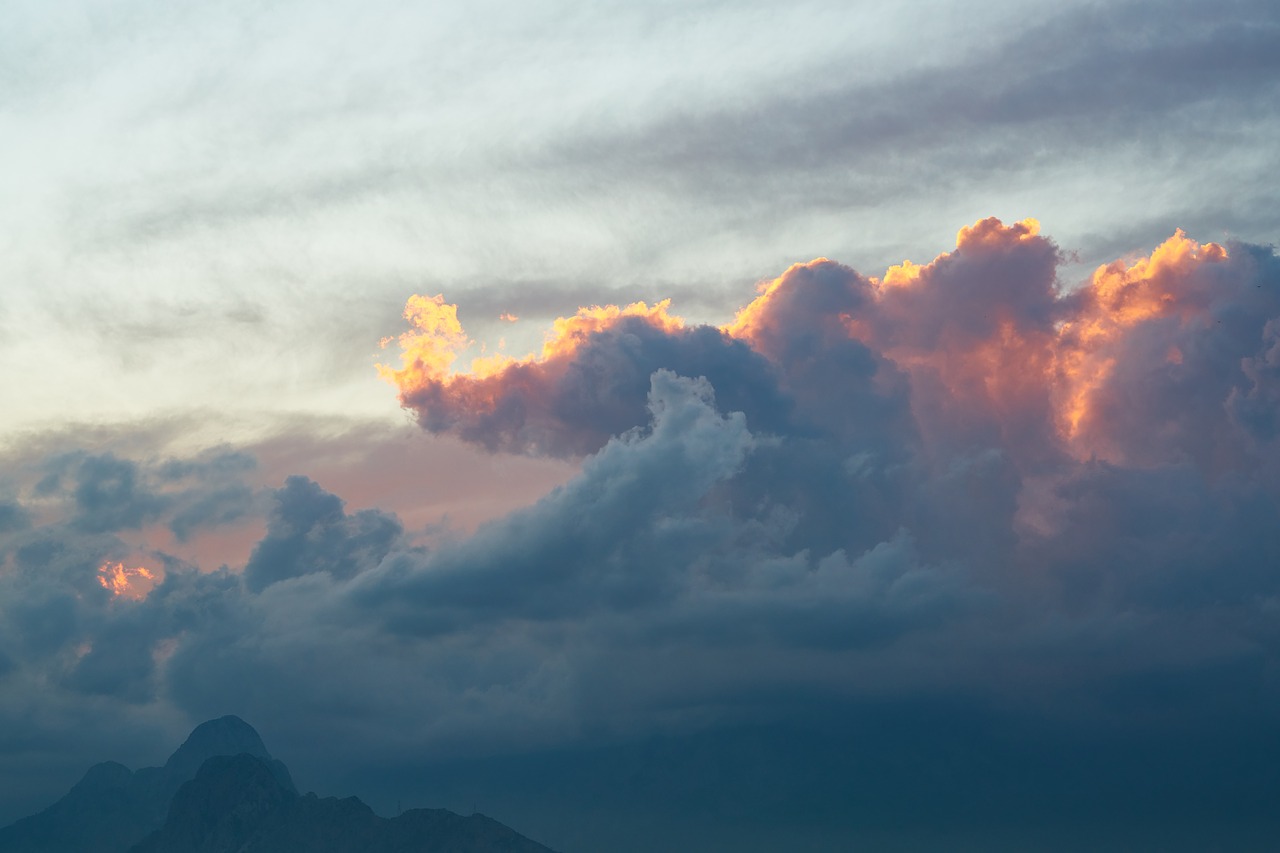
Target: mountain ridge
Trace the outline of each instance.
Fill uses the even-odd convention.
[[[464,817],[442,809],[416,809],[392,819],[381,818],[357,798],[321,798],[312,793],[300,795],[285,764],[272,757],[255,729],[239,717],[229,715],[199,724],[162,766],[132,770],[117,761],[93,764],[67,794],[40,812],[0,828],[0,853],[303,853],[553,853],[498,822],[479,815]]]
[[[379,817],[358,798],[321,798],[313,793],[300,795],[282,786],[262,759],[246,754],[210,758],[202,765],[194,779],[184,784],[175,796],[164,826],[130,849],[129,853],[410,853],[554,853],[550,849],[483,815],[464,817],[443,809],[413,809],[391,819]]]

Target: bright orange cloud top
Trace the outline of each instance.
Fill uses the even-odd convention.
[[[114,596],[132,599],[144,599],[148,593],[160,580],[154,572],[142,566],[130,567],[121,562],[106,562],[98,569],[98,580],[100,585]]]
[[[1123,411],[1127,399],[1156,374],[1170,389],[1195,369],[1186,359],[1212,330],[1214,307],[1230,300],[1275,300],[1273,291],[1249,286],[1250,266],[1235,265],[1224,246],[1196,243],[1179,230],[1147,257],[1101,265],[1080,288],[1064,288],[1057,277],[1064,257],[1033,218],[1008,225],[989,217],[959,230],[955,248],[922,265],[904,261],[875,279],[823,258],[790,267],[722,327],[690,326],[670,312],[670,303],[593,306],[553,321],[541,353],[517,359],[502,355],[476,359],[466,373],[452,370],[460,353],[471,345],[452,306],[441,297],[412,296],[404,312],[415,329],[400,336],[402,367],[379,367],[428,429],[454,433],[492,448],[576,454],[589,451],[614,434],[645,423],[642,401],[649,372],[660,367],[710,379],[722,400],[727,391],[755,423],[788,406],[793,420],[831,423],[833,401],[866,395],[887,401],[893,394],[907,394],[906,410],[926,443],[995,430],[1007,451],[1027,464],[1057,454],[1127,461],[1178,458],[1178,432],[1194,425],[1146,423],[1170,442],[1162,451],[1137,438],[1136,413]],[[1149,416],[1177,421],[1169,401],[1151,398]],[[838,414],[846,420],[877,409],[869,403]],[[575,437],[555,451],[557,430]],[[1226,395],[1240,380],[1209,392]]]

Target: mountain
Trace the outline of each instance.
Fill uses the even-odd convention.
[[[0,829],[0,853],[120,853],[163,824],[171,800],[182,784],[192,779],[203,762],[214,756],[241,753],[250,754],[264,760],[286,788],[294,787],[285,766],[271,757],[256,730],[236,716],[227,716],[200,724],[164,765],[131,771],[117,762],[105,762],[91,767],[71,791],[47,809]]]
[[[179,785],[193,778],[203,763],[211,757],[242,754],[246,754],[265,759],[287,788],[293,789],[293,784],[284,765],[272,759],[260,737],[254,728],[238,717],[230,715],[203,723],[195,728],[184,743],[170,756],[163,768],[170,778],[177,779]]]
[[[162,766],[131,771],[116,761],[94,765],[66,795],[45,810],[0,829],[0,853],[284,853],[367,853],[551,853],[544,847],[484,816],[463,817],[445,810],[413,810],[391,820],[380,818],[356,798],[338,799],[299,795],[284,764],[272,758],[255,729],[238,717],[228,716],[200,724]]]
[[[249,754],[208,759],[191,782],[185,783],[174,798],[165,826],[131,849],[130,853],[553,853],[549,849],[482,815],[464,817],[443,809],[415,809],[392,819],[381,818],[357,798],[319,798],[314,794],[300,795],[283,785],[265,760]]]

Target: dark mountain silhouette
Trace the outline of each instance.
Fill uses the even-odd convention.
[[[192,779],[203,762],[216,755],[248,753],[266,761],[283,786],[292,789],[293,784],[283,763],[273,760],[255,729],[237,717],[227,716],[200,724],[162,767],[142,768],[135,772],[114,761],[94,765],[64,797],[45,810],[0,830],[0,853],[120,853],[163,824],[172,797],[183,783]]]
[[[183,785],[175,797],[164,826],[132,849],[129,853],[552,853],[549,849],[482,815],[464,817],[443,809],[415,809],[392,819],[381,818],[357,798],[320,798],[313,794],[301,796],[281,783],[264,759],[242,753],[236,756],[211,758],[202,765],[194,780]]]
[[[462,817],[446,810],[413,810],[391,820],[380,818],[356,798],[339,799],[299,795],[284,764],[272,758],[255,729],[237,717],[228,716],[200,724],[163,766],[132,771],[115,761],[94,765],[66,795],[44,811],[0,829],[0,853],[292,853],[356,853],[549,853],[548,849],[483,816]]]
[[[178,785],[195,777],[197,771],[206,760],[215,756],[246,754],[265,759],[287,788],[293,789],[293,784],[284,765],[272,759],[256,730],[237,716],[225,716],[201,724],[194,729],[187,739],[168,759],[163,769],[171,777],[179,780]]]

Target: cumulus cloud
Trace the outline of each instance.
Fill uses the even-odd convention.
[[[74,523],[89,532],[100,532],[139,527],[158,516],[165,503],[162,498],[149,492],[137,482],[137,467],[133,462],[116,458],[110,454],[102,456],[89,456],[80,461],[75,474],[74,498],[77,512]]]
[[[1059,278],[1066,258],[1033,219],[1008,225],[988,218],[960,230],[954,249],[920,265],[907,261],[873,278],[824,258],[789,268],[723,327],[695,326],[674,318],[669,305],[590,308],[553,326],[542,354],[454,369],[454,358],[469,341],[456,320],[450,360],[430,363],[413,355],[434,333],[422,324],[407,337],[403,367],[386,371],[423,427],[492,448],[552,454],[614,453],[613,436],[644,429],[640,391],[614,379],[651,366],[702,380],[716,393],[706,399],[722,417],[740,414],[753,442],[732,476],[716,482],[697,507],[679,511],[692,536],[678,554],[649,543],[643,571],[680,567],[660,623],[694,637],[741,635],[743,625],[783,647],[801,637],[822,647],[854,648],[856,637],[909,638],[951,623],[955,648],[972,652],[995,623],[1033,644],[1065,642],[1052,626],[1085,620],[1121,646],[1114,667],[1153,665],[1154,646],[1122,639],[1117,626],[1141,611],[1147,639],[1176,632],[1183,610],[1212,601],[1220,614],[1196,620],[1204,655],[1258,647],[1219,619],[1252,624],[1274,593],[1275,550],[1267,533],[1280,518],[1275,445],[1270,439],[1275,318],[1280,315],[1280,267],[1272,249],[1244,244],[1200,244],[1179,231],[1150,253],[1103,265],[1075,287]],[[539,418],[534,441],[518,417],[497,426],[491,412],[527,412],[527,400],[552,399],[569,377],[593,390]],[[882,586],[868,585],[865,567],[888,554],[907,554]],[[628,562],[620,550],[603,553],[593,553],[587,577]],[[613,549],[647,535],[639,523],[607,538]],[[490,603],[505,618],[518,611],[525,587],[515,583],[516,598]],[[1024,663],[1007,648],[982,652]],[[732,404],[718,394],[723,383],[736,390]],[[604,507],[590,516],[611,531]],[[540,558],[566,568],[573,558]],[[898,593],[918,591],[913,608]]]
[[[244,568],[244,577],[249,589],[256,592],[278,581],[323,571],[339,579],[350,579],[364,566],[377,565],[404,531],[394,516],[374,510],[366,510],[350,515],[345,514],[343,501],[305,477],[291,476],[276,494],[273,508],[269,516],[267,534],[256,546]]]
[[[436,630],[429,615],[438,610],[488,611],[501,617],[539,618],[607,609],[630,609],[668,597],[685,582],[697,552],[687,549],[691,542],[710,544],[721,535],[699,511],[714,485],[735,475],[754,442],[741,413],[722,416],[715,412],[711,386],[704,380],[690,380],[661,369],[653,374],[648,401],[653,425],[644,433],[633,431],[612,440],[586,463],[580,476],[533,507],[486,526],[472,538],[434,554],[422,570],[394,568],[360,584],[361,596],[402,606],[423,618],[423,630]]]
[[[579,454],[595,451],[611,436],[644,423],[642,376],[659,367],[710,380],[725,411],[742,411],[756,430],[799,436],[808,431],[848,442],[855,431],[865,446],[877,432],[904,446],[914,437],[941,453],[989,446],[1017,455],[1023,468],[1052,463],[1060,452],[1146,465],[1192,459],[1202,467],[1225,462],[1234,427],[1222,410],[1229,397],[1241,414],[1268,392],[1266,325],[1280,310],[1275,255],[1263,247],[1198,244],[1179,231],[1147,257],[1101,266],[1080,289],[1066,289],[1057,274],[1064,258],[1032,219],[1009,226],[990,218],[960,230],[956,248],[923,265],[906,262],[873,279],[826,259],[795,265],[767,287],[725,327],[691,326],[671,314],[668,303],[585,309],[556,323],[540,356],[480,359],[465,373],[452,370],[458,353],[469,343],[452,307],[441,298],[412,300],[406,314],[418,328],[402,337],[403,367],[382,369],[425,428],[496,448],[536,453]],[[433,318],[447,314],[448,331]],[[433,306],[427,319],[418,308]]]
[[[213,528],[241,520],[251,511],[254,496],[243,480],[255,464],[253,458],[239,451],[211,450],[191,459],[137,460],[123,457],[111,451],[96,453],[75,450],[58,453],[37,462],[43,476],[29,489],[43,504],[56,506],[70,524],[85,533],[104,534],[139,529],[161,522],[181,541],[200,529]]]
[[[959,231],[956,248],[925,264],[904,263],[872,278],[824,258],[791,267],[724,327],[692,326],[671,315],[669,305],[592,308],[556,323],[541,354],[520,359],[480,360],[467,372],[452,367],[467,338],[452,308],[438,296],[430,304],[450,317],[450,338],[422,321],[404,339],[403,367],[383,369],[424,428],[489,447],[533,453],[584,454],[644,422],[642,374],[658,367],[709,381],[721,412],[743,412],[752,431],[778,440],[754,453],[729,493],[740,509],[767,506],[794,517],[793,546],[869,548],[905,524],[935,556],[1013,547],[1019,525],[1037,519],[1051,479],[1074,476],[1075,466],[1090,458],[1132,468],[1187,464],[1211,480],[1232,471],[1245,476],[1271,457],[1258,442],[1269,421],[1273,317],[1280,313],[1276,256],[1264,247],[1196,243],[1179,231],[1148,256],[1103,265],[1076,289],[1058,279],[1065,259],[1033,220],[1007,225],[989,218]],[[448,359],[422,357],[448,350]]]
[[[404,311],[416,329],[400,336],[402,367],[382,366],[381,371],[401,388],[405,405],[416,410],[424,426],[432,431],[450,433],[490,449],[569,455],[595,452],[613,436],[642,425],[647,417],[645,402],[651,375],[661,367],[683,375],[705,376],[712,382],[723,404],[734,410],[758,412],[761,419],[784,405],[768,379],[767,366],[748,348],[710,327],[687,328],[681,319],[668,314],[669,303],[583,308],[574,316],[557,320],[539,356],[516,359],[500,355],[475,359],[464,382],[451,375],[452,365],[470,342],[457,317],[456,309],[441,297],[414,296]]]

